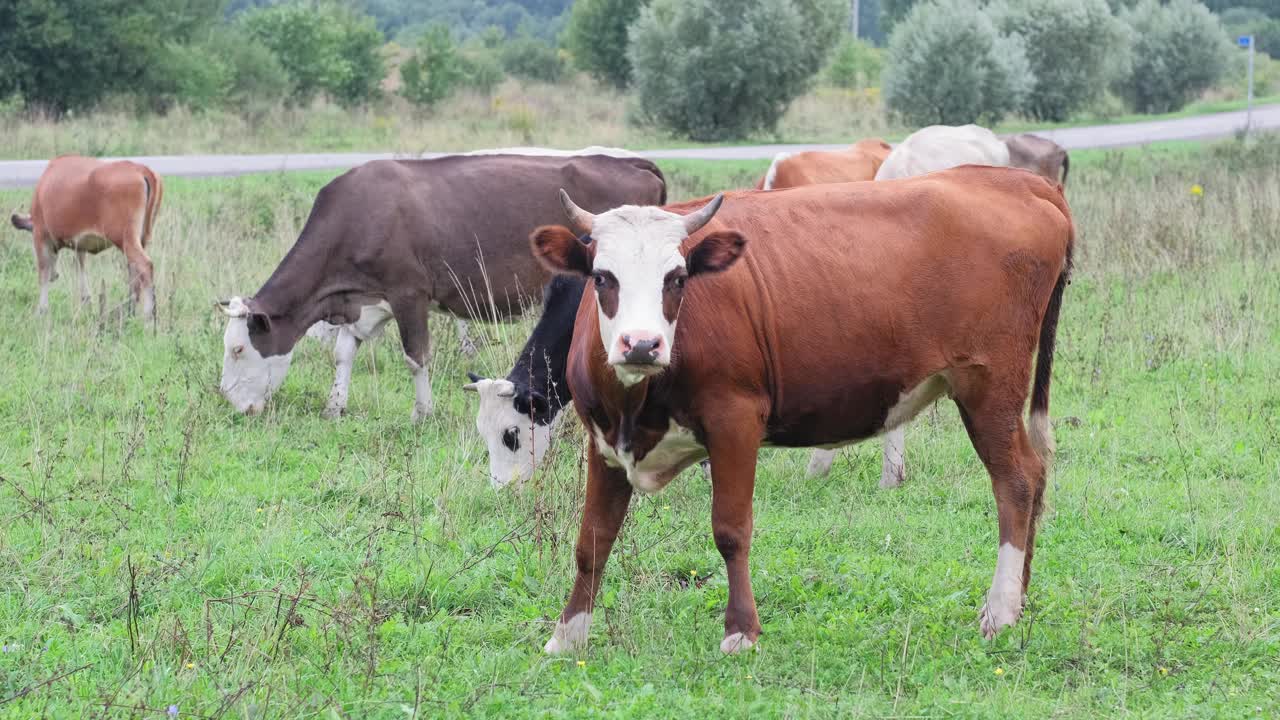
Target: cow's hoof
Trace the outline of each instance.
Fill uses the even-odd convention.
[[[346,408],[329,406],[322,411],[322,417],[327,420],[336,420],[342,418]]]
[[[411,415],[411,420],[415,425],[423,422],[433,414],[433,407],[429,405],[425,406],[416,406]]]
[[[557,655],[577,651],[585,648],[591,621],[591,614],[584,612],[574,616],[567,622],[557,621],[556,627],[553,634],[544,647],[544,652],[551,655]]]
[[[879,485],[881,489],[893,489],[899,487],[903,481],[903,475],[894,471],[893,473],[887,473],[882,475]]]
[[[981,630],[986,640],[991,640],[1005,627],[1014,625],[1019,619],[1022,613],[1023,600],[1018,594],[998,593],[993,592],[988,594],[988,599],[979,612],[979,621]]]
[[[721,651],[726,654],[733,655],[750,649],[754,647],[756,643],[741,632],[735,632],[725,636],[720,645]]]

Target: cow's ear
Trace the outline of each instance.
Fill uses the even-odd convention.
[[[529,395],[529,402],[532,413],[535,418],[541,418],[546,416],[550,409],[550,404],[545,396],[535,391],[531,391]]]
[[[265,334],[271,332],[271,323],[267,314],[259,311],[251,311],[246,317],[247,326],[251,335],[258,334]]]
[[[745,248],[746,239],[741,233],[731,230],[710,232],[689,252],[686,265],[690,277],[706,273],[717,273],[728,269],[742,254]]]
[[[591,273],[593,264],[593,248],[580,240],[567,228],[562,226],[543,226],[536,229],[530,237],[532,251],[535,257],[547,268],[553,272],[586,276]]]

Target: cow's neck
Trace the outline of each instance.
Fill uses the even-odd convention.
[[[253,298],[256,308],[267,314],[272,323],[271,342],[273,354],[288,352],[313,324],[321,320],[330,320],[338,324],[357,321],[359,313],[357,309],[354,317],[345,317],[351,314],[344,297],[355,289],[336,287],[328,269],[329,253],[320,248],[321,242],[308,242],[310,221],[298,241]]]

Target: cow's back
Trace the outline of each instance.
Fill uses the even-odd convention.
[[[1009,149],[994,133],[983,127],[971,124],[962,126],[931,126],[918,130],[893,149],[878,171],[875,179],[880,180],[910,177],[968,164],[994,166],[1009,166]]]
[[[140,229],[141,215],[145,208],[147,188],[142,167],[129,161],[106,162],[82,156],[61,156],[50,161],[38,182],[33,201],[33,215],[40,222],[43,231],[62,241],[68,241],[81,234],[90,233],[124,237]]]
[[[1018,328],[1033,349],[1042,313],[1060,272],[1072,231],[1069,213],[1056,186],[1021,170],[965,167],[921,178],[889,182],[819,185],[771,193],[731,194],[707,231],[735,229],[747,236],[745,257],[726,273],[689,283],[675,343],[681,354],[680,381],[689,392],[703,384],[759,385],[771,400],[770,441],[782,445],[846,440],[872,434],[901,392],[955,362],[981,364],[987,348],[1008,345],[991,339]],[[826,439],[817,418],[837,418]],[[839,384],[849,397],[831,394],[832,377],[844,378]]]
[[[871,181],[890,152],[890,147],[882,141],[862,141],[847,149],[838,151],[812,151],[797,153],[779,161],[773,175],[771,189],[782,189],[814,184],[865,181]]]

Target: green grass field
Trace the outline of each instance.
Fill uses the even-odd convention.
[[[239,417],[217,394],[222,327],[211,300],[256,289],[292,242],[326,173],[169,182],[154,242],[160,316],[154,329],[122,316],[124,262],[115,252],[91,260],[95,304],[81,309],[72,298],[73,260],[64,253],[49,318],[35,318],[36,279],[28,237],[8,229],[0,241],[0,359],[0,718],[161,717],[243,718],[568,717],[1276,717],[1280,709],[1280,142],[1247,148],[1228,143],[1076,155],[1069,194],[1079,227],[1078,271],[1064,303],[1052,394],[1059,457],[1038,542],[1029,610],[1021,623],[992,642],[982,641],[975,619],[996,562],[996,524],[989,482],[950,403],[926,411],[908,431],[909,479],[898,491],[878,490],[879,442],[844,451],[829,479],[805,481],[802,451],[765,451],[759,467],[752,569],[764,632],[758,651],[727,658],[718,651],[727,586],[710,531],[709,484],[695,468],[657,497],[638,497],[608,568],[587,652],[550,659],[540,651],[567,596],[585,470],[576,417],[562,424],[550,465],[522,490],[496,493],[489,488],[464,372],[505,373],[529,325],[480,326],[485,343],[476,362],[461,357],[450,322],[434,321],[436,415],[419,428],[408,425],[413,390],[394,333],[361,351],[346,419],[320,419],[333,371],[326,349],[304,340],[282,390],[261,418]],[[665,163],[675,200],[753,181],[767,163]],[[26,191],[0,194],[10,209],[27,203]]]

